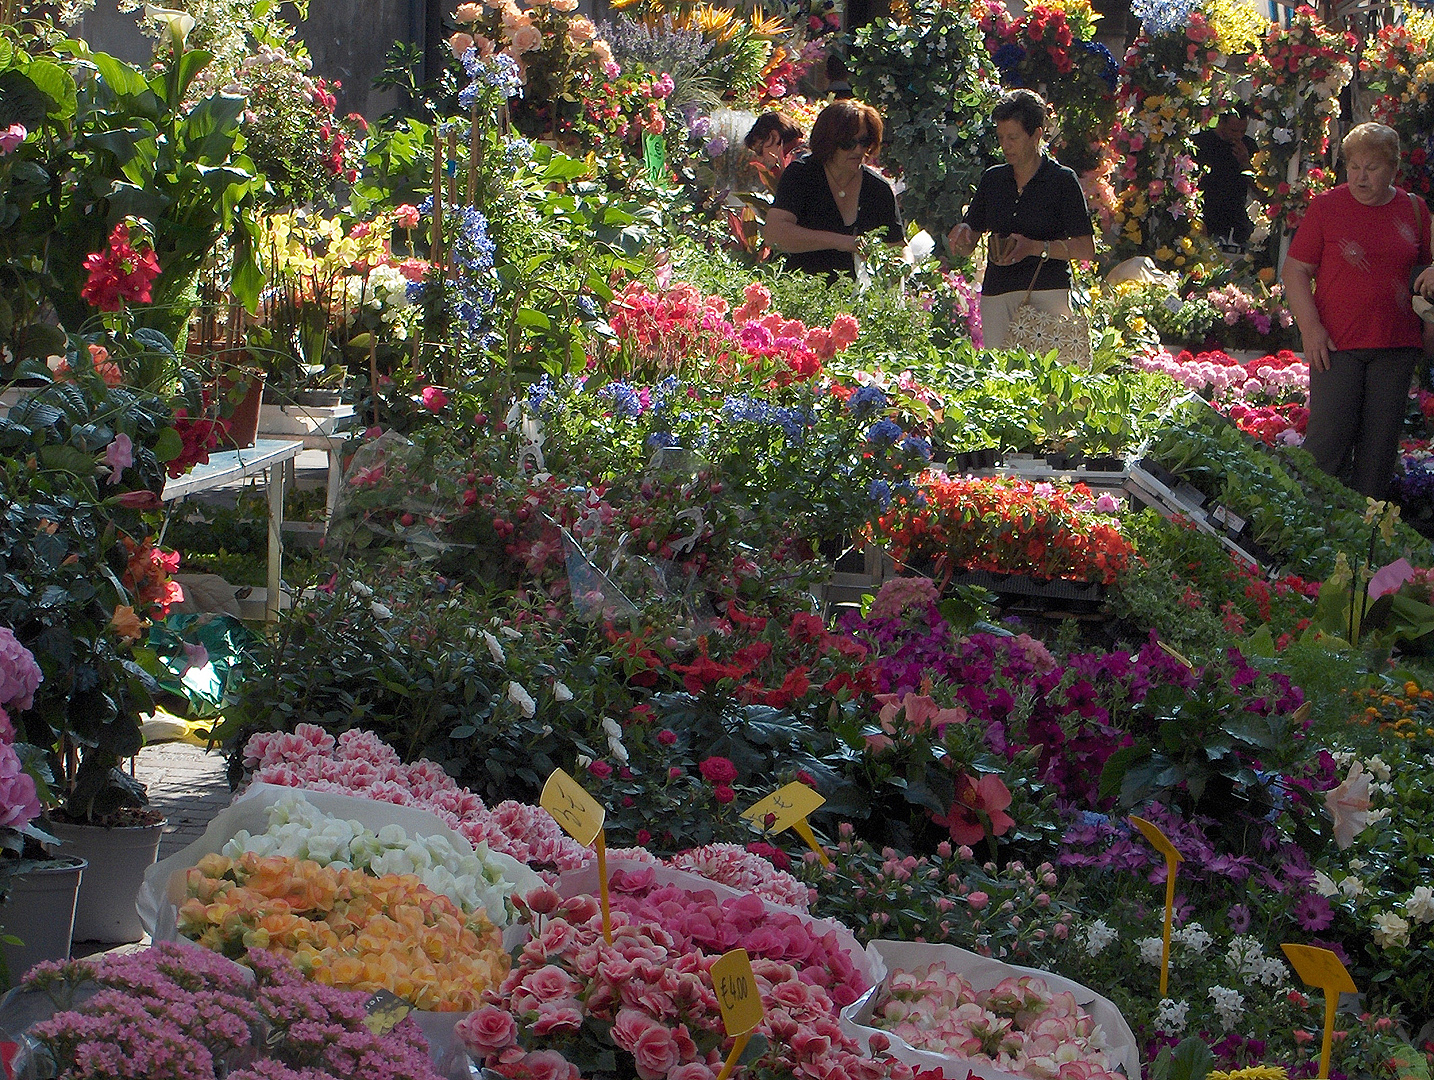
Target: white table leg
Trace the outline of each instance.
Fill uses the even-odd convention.
[[[272,622],[277,620],[280,607],[280,590],[282,547],[282,528],[284,513],[285,468],[282,462],[277,466],[265,470],[269,507],[268,566],[266,608],[266,621]]]

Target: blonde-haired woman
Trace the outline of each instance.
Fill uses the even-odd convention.
[[[1347,182],[1313,199],[1291,243],[1282,272],[1288,304],[1298,324],[1310,373],[1309,420],[1304,445],[1322,469],[1368,497],[1384,499],[1394,477],[1399,436],[1414,370],[1423,350],[1423,325],[1412,306],[1411,273],[1417,265],[1430,263],[1430,212],[1426,203],[1393,184],[1400,162],[1399,138],[1390,126],[1366,122],[1351,129],[1342,142]],[[1422,291],[1434,291],[1434,274],[1426,271],[1415,284]]]

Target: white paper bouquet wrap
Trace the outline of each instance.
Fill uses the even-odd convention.
[[[976,992],[989,990],[1009,978],[1027,976],[1039,978],[1053,994],[1071,992],[1077,1005],[1097,1023],[1104,1034],[1104,1053],[1112,1068],[1122,1070],[1133,1080],[1141,1077],[1139,1054],[1134,1035],[1114,1003],[1082,985],[1061,976],[1025,967],[1007,964],[950,945],[892,941],[873,941],[866,947],[874,966],[880,965],[883,979],[887,973],[912,972],[939,964],[963,977]],[[859,1000],[841,1011],[840,1022],[844,1032],[866,1048],[870,1036],[880,1033],[890,1040],[889,1054],[920,1069],[941,1068],[943,1075],[954,1080],[966,1080],[969,1073],[983,1080],[1026,1080],[1023,1075],[1006,1071],[988,1059],[967,1058],[915,1048],[891,1032],[872,1026],[873,1010],[884,988],[878,985]]]
[[[512,922],[506,897],[524,895],[544,883],[538,874],[517,860],[497,852],[478,853],[464,837],[428,811],[346,795],[255,783],[211,821],[203,836],[178,853],[150,867],[136,902],[141,921],[154,940],[176,940],[177,907],[185,873],[205,855],[253,850],[266,855],[287,855],[370,870],[377,875],[392,872],[417,874],[427,886],[470,911],[483,906],[494,925],[503,928],[504,946],[510,949],[525,940],[530,928]],[[305,820],[319,824],[317,830],[304,826]],[[230,849],[231,842],[250,846]],[[474,873],[465,881],[466,869]]]

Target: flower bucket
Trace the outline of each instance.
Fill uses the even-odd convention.
[[[1043,980],[1053,993],[1070,992],[1078,1005],[1100,1025],[1106,1036],[1106,1052],[1114,1065],[1123,1069],[1128,1077],[1137,1078],[1141,1075],[1139,1052],[1133,1033],[1115,1004],[1082,985],[1061,976],[1025,967],[1007,964],[950,945],[880,940],[871,942],[866,949],[883,972],[912,970],[942,962],[949,971],[961,974],[977,991],[988,989],[1013,976],[1035,976]],[[999,1068],[989,1060],[981,1061],[919,1049],[869,1023],[882,986],[878,986],[840,1013],[841,1030],[865,1048],[871,1035],[884,1034],[890,1041],[889,1055],[918,1069],[940,1069],[944,1076],[956,1080],[1022,1080],[1015,1075]]]
[[[258,434],[260,410],[263,398],[264,380],[262,374],[250,373],[242,377],[247,378],[247,394],[235,407],[228,420],[229,426],[222,442],[231,449],[241,449],[253,446]],[[228,381],[231,386],[240,379],[230,377]],[[221,379],[221,386],[225,384],[226,379]]]
[[[165,822],[153,825],[123,828],[108,828],[85,824],[51,823],[51,831],[64,842],[63,853],[82,857],[88,864],[80,884],[75,910],[73,940],[113,944],[138,942],[145,932],[136,908],[136,901],[146,871],[156,860]]]
[[[61,960],[69,958],[77,894],[86,865],[85,859],[62,855],[49,864],[37,868],[16,878],[0,909],[0,921],[5,933],[20,938],[23,944],[18,946],[0,945],[12,985],[34,964],[48,960]]]

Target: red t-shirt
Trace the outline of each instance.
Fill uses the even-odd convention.
[[[1314,299],[1333,350],[1422,346],[1421,319],[1412,311],[1410,274],[1414,266],[1431,261],[1429,242],[1429,210],[1398,188],[1393,199],[1379,206],[1368,206],[1355,199],[1345,184],[1314,198],[1288,249],[1288,257],[1316,267]]]

